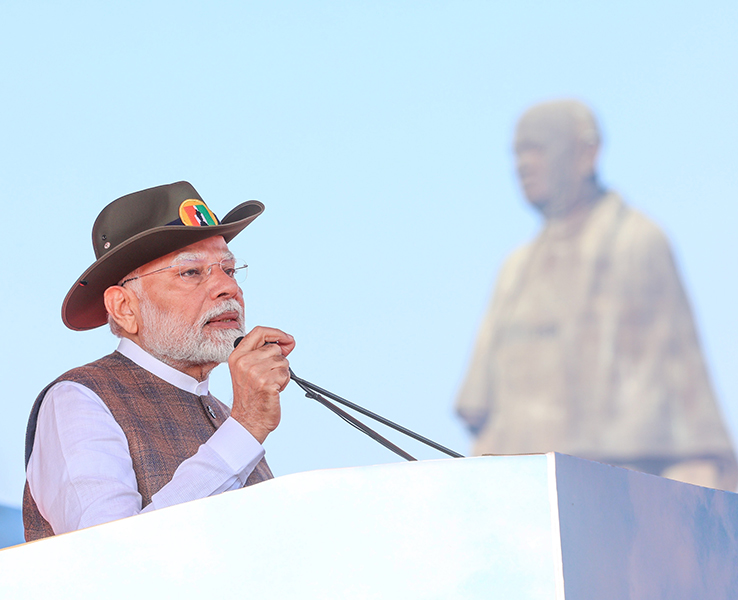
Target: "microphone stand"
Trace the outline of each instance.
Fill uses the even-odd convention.
[[[417,461],[415,458],[385,438],[351,415],[347,413],[324,398],[321,394],[328,396],[333,400],[402,433],[435,449],[455,458],[463,458],[464,456],[389,420],[360,406],[342,398],[316,385],[296,376],[290,367],[289,372],[291,379],[305,392],[307,397],[317,401],[349,423],[382,445],[409,461]],[[244,336],[239,336],[234,341],[234,349],[243,340]]]
[[[455,458],[463,458],[464,456],[408,429],[341,397],[334,394],[314,384],[296,376],[290,367],[291,380],[306,392],[306,397],[316,400],[337,414],[347,422],[374,439],[381,444],[407,460],[413,461],[417,460],[381,436],[370,428],[324,398],[324,395],[339,403],[424,444]]]

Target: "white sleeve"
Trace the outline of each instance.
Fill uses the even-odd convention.
[[[180,464],[171,480],[152,497],[152,502],[143,509],[125,435],[102,400],[88,388],[73,382],[59,382],[47,392],[39,412],[33,450],[27,468],[29,488],[42,516],[49,522],[56,534],[67,532],[242,487],[251,472],[264,455],[263,447],[234,419],[229,418],[194,455]]]

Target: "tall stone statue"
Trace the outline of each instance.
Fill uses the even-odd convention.
[[[457,400],[457,411],[476,437],[474,454],[514,454],[556,451],[716,488],[735,490],[738,480],[738,467],[729,436],[722,422],[701,352],[689,304],[664,233],[646,217],[626,205],[616,193],[602,188],[595,172],[600,141],[597,124],[590,110],[580,102],[565,100],[535,105],[522,116],[516,130],[515,151],[521,187],[530,204],[543,215],[544,226],[535,239],[512,254],[503,265],[490,306],[479,333],[471,364]]]

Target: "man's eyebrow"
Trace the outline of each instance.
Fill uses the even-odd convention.
[[[195,253],[188,252],[184,252],[179,254],[174,258],[173,262],[175,263],[188,260],[190,261],[194,261],[203,259],[202,255]]]
[[[179,254],[173,259],[173,263],[176,263],[184,261],[192,261],[205,260],[205,257],[201,254],[188,252],[184,252]],[[227,251],[222,254],[221,260],[233,260],[236,258],[231,251]]]

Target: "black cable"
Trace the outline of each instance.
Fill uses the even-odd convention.
[[[339,403],[402,433],[450,456],[457,458],[463,458],[464,456],[437,443],[408,429],[339,396],[336,395],[314,384],[296,376],[290,367],[289,371],[292,380],[300,387],[304,390],[308,389],[312,392],[318,394],[322,394]]]
[[[303,385],[302,381],[291,377],[295,382],[305,393],[306,397],[315,400],[339,416],[346,422],[376,441],[388,449],[409,461],[414,461],[418,460],[373,430],[365,424],[336,406],[320,395]]]
[[[415,461],[416,459],[357,419],[333,404],[320,395],[323,394],[331,399],[410,437],[446,454],[455,458],[464,458],[464,456],[412,431],[385,418],[303,379],[296,376],[290,367],[289,372],[291,379],[305,392],[307,397],[315,400],[339,416],[345,421],[395,453],[409,461]],[[234,348],[238,346],[244,336],[240,336],[234,342]]]

